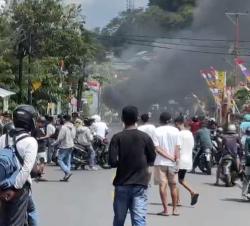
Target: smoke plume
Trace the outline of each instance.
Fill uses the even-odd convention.
[[[228,62],[233,63],[233,57],[225,55],[208,54],[193,52],[188,52],[176,50],[177,48],[188,49],[199,51],[229,52],[233,45],[233,42],[212,42],[214,41],[201,42],[198,40],[185,40],[185,43],[192,45],[204,45],[225,46],[225,49],[216,49],[197,47],[178,47],[171,49],[164,49],[154,48],[155,59],[143,67],[139,66],[130,71],[129,75],[130,79],[114,87],[108,87],[104,93],[104,99],[107,104],[114,108],[120,108],[125,105],[129,104],[133,104],[143,109],[147,110],[152,104],[157,103],[163,105],[167,105],[168,101],[173,99],[185,105],[184,97],[194,93],[205,101],[209,93],[206,84],[200,75],[200,70],[213,66],[219,70],[232,70],[232,66]],[[250,7],[250,0],[200,0],[195,10],[193,23],[191,27],[177,33],[175,37],[187,37],[196,39],[200,39],[233,40],[235,37],[235,27],[231,21],[226,17],[225,12],[246,12]],[[248,28],[250,20],[250,16],[240,17],[241,33],[241,40],[250,40],[250,31]],[[130,49],[125,51],[124,55],[134,51],[132,45]],[[243,47],[247,49],[247,43],[242,43]],[[248,55],[250,51],[244,50],[244,54]],[[183,44],[183,39],[179,41]],[[245,56],[244,59],[248,60]]]

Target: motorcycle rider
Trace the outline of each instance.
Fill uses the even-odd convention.
[[[85,147],[89,154],[89,167],[85,169],[90,170],[95,170],[99,169],[95,166],[96,158],[96,154],[94,149],[93,148],[92,144],[93,140],[93,136],[90,130],[87,126],[86,127],[81,119],[76,119],[75,123],[76,129],[76,145],[78,144],[84,147]]]
[[[94,135],[102,139],[105,139],[108,133],[108,127],[106,123],[102,121],[100,116],[99,115],[95,115],[93,116],[92,117],[92,118],[94,121],[91,127],[91,129]]]
[[[241,142],[242,146],[244,150],[245,160],[245,165],[243,181],[242,194],[243,198],[247,198],[250,199],[250,194],[248,193],[249,187],[248,189],[250,178],[250,127],[248,127],[245,131],[245,135],[242,137]]]
[[[229,124],[227,128],[226,134],[223,136],[222,147],[222,156],[219,164],[217,170],[216,176],[216,180],[215,185],[219,185],[219,180],[221,169],[222,160],[224,156],[229,155],[232,157],[233,157],[235,166],[238,172],[240,169],[240,160],[242,156],[242,152],[241,143],[238,135],[237,134],[237,129],[235,124]]]
[[[199,159],[201,155],[205,150],[209,149],[211,150],[213,146],[211,138],[210,131],[207,127],[207,123],[206,122],[202,122],[201,127],[202,128],[198,130],[195,137],[196,148],[199,147],[199,150],[194,159],[193,166],[193,168],[192,172],[195,173],[195,170],[198,165],[199,161]]]
[[[245,114],[247,115],[244,115],[243,120],[240,125],[240,134],[243,135],[244,135],[247,128],[250,127],[250,115],[249,114]]]
[[[195,136],[196,132],[201,128],[201,121],[200,123],[199,118],[197,115],[192,118],[192,122],[190,124],[190,129],[194,136]]]
[[[0,217],[4,223],[3,225],[23,226],[26,222],[26,216],[28,212],[28,220],[29,226],[37,226],[36,210],[31,195],[30,189],[32,182],[30,174],[32,170],[35,163],[38,149],[37,141],[33,137],[29,136],[30,132],[35,128],[35,122],[34,120],[37,114],[33,106],[27,105],[20,105],[14,110],[13,115],[13,122],[16,129],[15,130],[14,135],[17,142],[16,145],[16,149],[20,156],[23,160],[23,164],[20,166],[20,170],[16,177],[8,178],[0,183],[0,198],[3,204],[3,216]],[[6,143],[8,135],[6,134],[0,137],[0,148],[6,147]],[[13,139],[9,138],[8,143],[9,145],[13,144]]]

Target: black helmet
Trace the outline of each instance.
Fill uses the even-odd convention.
[[[250,127],[248,127],[245,131],[246,134],[249,135],[250,135]]]
[[[30,131],[34,129],[35,127],[35,123],[34,119],[36,119],[37,115],[37,113],[33,106],[29,105],[19,105],[13,112],[13,118],[14,126],[17,128],[22,128],[28,131]]]
[[[11,122],[6,124],[5,124],[3,128],[3,134],[10,134],[8,135],[13,136],[15,131],[15,127],[13,123]]]
[[[198,122],[199,120],[199,118],[196,114],[192,119],[193,122]]]

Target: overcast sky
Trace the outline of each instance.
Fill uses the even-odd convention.
[[[113,18],[120,12],[126,9],[126,0],[73,0],[70,2],[74,1],[82,4],[83,8],[83,12],[86,17],[86,23],[87,27],[91,29],[97,27],[102,27],[104,26]],[[134,0],[135,2],[135,6],[138,7],[144,7],[148,4],[148,0]]]

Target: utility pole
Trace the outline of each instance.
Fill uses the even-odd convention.
[[[240,55],[240,17],[244,16],[248,16],[248,12],[242,13],[244,12],[226,12],[225,14],[228,18],[233,24],[235,27],[236,33],[235,31],[235,36],[234,51],[235,59],[237,59]],[[237,65],[235,63],[235,79],[234,83],[236,88],[239,84],[239,70]]]
[[[135,3],[134,0],[126,0],[127,2],[127,11],[133,11],[135,7]]]

